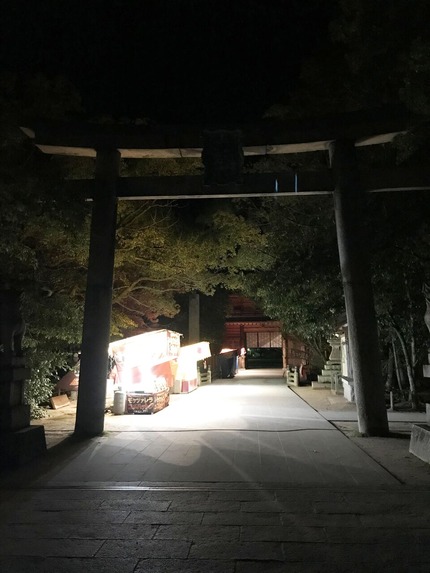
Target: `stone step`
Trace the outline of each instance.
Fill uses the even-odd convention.
[[[331,382],[326,383],[317,381],[312,381],[312,383],[311,384],[313,389],[330,389],[331,387]]]
[[[330,384],[332,380],[332,376],[330,375],[318,375],[318,382],[324,383],[328,383]]]

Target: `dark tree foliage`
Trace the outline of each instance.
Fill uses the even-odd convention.
[[[26,397],[32,408],[33,416],[39,413],[38,404],[47,400],[52,394],[52,376],[67,363],[70,346],[79,339],[79,325],[82,319],[81,306],[71,294],[76,290],[82,290],[85,283],[86,255],[86,216],[88,209],[81,197],[66,197],[59,192],[59,182],[68,174],[67,163],[55,160],[38,152],[18,127],[37,114],[41,118],[63,119],[80,111],[80,98],[66,79],[59,77],[50,80],[41,75],[25,77],[14,74],[3,74],[0,78],[1,91],[0,108],[0,139],[2,151],[0,163],[0,223],[2,231],[0,239],[0,253],[2,261],[0,280],[2,289],[8,286],[22,292],[22,312],[26,323],[25,348],[27,362],[32,372],[30,381],[26,389]]]
[[[266,116],[281,120],[295,117],[318,116],[394,104],[404,104],[413,114],[422,116],[409,133],[398,137],[393,144],[362,149],[357,154],[362,167],[385,167],[401,165],[422,169],[427,164],[430,147],[429,117],[430,47],[427,30],[430,13],[430,4],[425,0],[412,3],[407,0],[396,0],[388,4],[382,0],[338,0],[329,28],[331,40],[303,64],[300,84],[288,100],[280,101],[267,110]],[[367,197],[367,212],[362,224],[366,230],[381,337],[381,348],[387,360],[393,341],[397,349],[400,368],[404,368],[409,382],[409,394],[414,402],[414,383],[422,376],[421,365],[428,342],[422,318],[425,308],[421,290],[430,273],[428,250],[430,240],[428,193],[408,192]],[[327,302],[337,316],[343,304],[335,241],[327,241],[327,225],[318,218],[319,206],[303,198],[303,208],[314,227],[313,236],[307,236],[302,254],[294,258],[289,250],[280,250],[276,233],[269,236],[268,249],[275,256],[272,270],[265,275],[271,278],[266,284],[263,276],[259,277],[259,294],[273,315],[285,317],[285,326],[294,332],[301,332],[303,338],[308,341],[318,329],[324,336],[336,325],[327,321]],[[292,207],[285,207],[285,225],[282,234],[286,244],[302,235],[297,221],[288,216]],[[314,168],[315,157],[311,154],[294,163],[293,158],[284,160],[291,169]],[[320,295],[317,300],[303,291],[303,277],[307,276],[306,267],[313,269],[314,291]],[[268,219],[272,224],[282,212],[278,205],[274,209],[269,206]],[[253,170],[267,169],[267,160],[255,162]],[[331,304],[331,295],[335,296],[339,306]],[[298,276],[300,286],[289,284]],[[327,214],[332,210],[327,203]]]

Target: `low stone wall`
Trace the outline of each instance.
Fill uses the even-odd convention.
[[[343,390],[344,396],[348,402],[355,402],[355,393],[353,381],[352,379],[344,376],[342,376],[342,380]]]
[[[426,463],[430,463],[430,425],[424,424],[413,424],[412,429],[410,441],[409,452],[411,453]]]

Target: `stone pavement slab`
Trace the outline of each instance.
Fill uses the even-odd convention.
[[[105,489],[47,488],[3,491],[1,496],[7,500],[13,498],[15,511],[0,512],[0,570],[4,573],[66,571],[163,572],[169,571],[188,572],[207,571],[211,572],[324,571],[360,572],[369,571],[427,571],[430,564],[430,523],[429,519],[430,491],[398,487],[378,488],[360,487],[340,488],[272,487],[255,484],[237,483],[172,487],[151,487],[139,486],[125,490],[122,486],[111,485]],[[101,505],[96,512],[74,511],[70,520],[68,505],[70,499],[85,502],[93,492]],[[135,510],[131,501],[156,501],[160,496],[167,503],[162,512]],[[210,504],[227,495],[235,505],[236,512],[221,502],[217,509]],[[126,508],[119,521],[117,511],[111,508],[119,502]],[[209,502],[200,512],[196,512],[191,500],[196,503]],[[56,511],[51,510],[52,496],[57,502]],[[145,524],[135,517],[145,515]],[[45,521],[40,520],[40,513],[45,513]]]

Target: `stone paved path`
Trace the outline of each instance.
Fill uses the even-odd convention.
[[[201,388],[153,416],[138,415],[114,417],[105,435],[75,446],[72,455],[44,473],[40,481],[45,485],[90,484],[96,482],[131,482],[136,485],[142,482],[228,482],[275,483],[325,486],[340,485],[394,485],[398,482],[324,418],[287,387],[280,377],[259,377],[235,382],[212,384]]]

